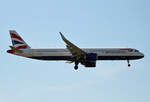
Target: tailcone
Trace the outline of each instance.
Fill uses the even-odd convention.
[[[7,53],[14,54],[14,51],[12,50],[7,50]]]

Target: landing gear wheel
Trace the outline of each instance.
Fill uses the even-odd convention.
[[[128,68],[129,67],[132,65],[128,64]]]
[[[130,65],[129,60],[127,60],[128,66],[129,68],[131,65],[131,63]]]
[[[77,64],[76,66],[75,64],[74,69],[77,70],[78,68]]]
[[[74,69],[77,70],[78,68],[78,66],[79,62],[77,61],[75,61],[75,64]]]

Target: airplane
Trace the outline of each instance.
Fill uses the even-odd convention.
[[[128,68],[129,67],[131,66],[129,62],[130,60],[134,60],[143,58],[144,56],[145,55],[138,50],[133,48],[80,48],[65,38],[63,34],[60,32],[59,32],[62,39],[65,43],[66,44],[66,48],[55,48],[43,49],[39,49],[31,48],[19,35],[15,30],[10,30],[10,35],[12,42],[12,46],[10,46],[11,49],[6,51],[8,52],[8,53],[24,57],[40,60],[61,61],[65,61],[69,63],[73,63],[75,64],[74,69],[77,70],[78,68],[79,63],[85,66],[86,67],[93,68],[91,67],[96,67],[96,61],[99,60],[126,60],[128,64]]]

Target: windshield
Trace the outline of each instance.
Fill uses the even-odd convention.
[[[130,49],[127,51],[132,52],[140,52],[138,50],[134,49]]]
[[[135,52],[139,52],[139,51],[135,49]]]

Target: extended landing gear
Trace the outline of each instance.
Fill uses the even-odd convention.
[[[77,70],[78,68],[77,64],[76,66],[75,64],[74,69]]]
[[[128,66],[129,68],[131,65],[131,63],[130,65],[129,60],[127,60]]]
[[[77,70],[78,68],[78,66],[79,62],[77,61],[75,61],[75,64],[74,69]]]

